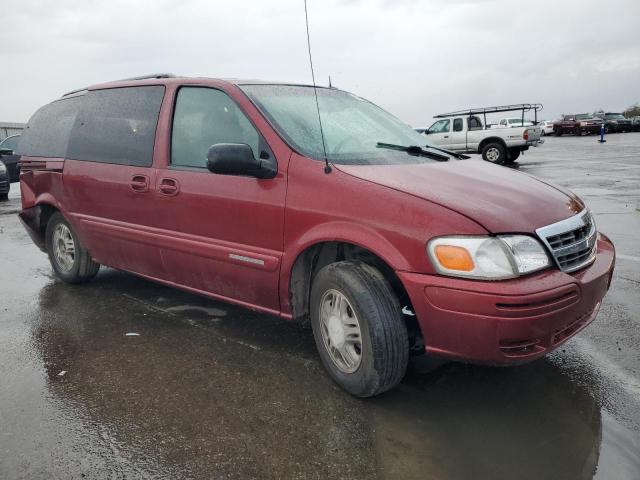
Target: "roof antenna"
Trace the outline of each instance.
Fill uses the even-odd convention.
[[[333,88],[332,86],[331,77],[329,74],[329,88]]]
[[[324,170],[325,174],[331,173],[332,169],[328,161],[326,150],[325,140],[322,125],[318,99],[317,93],[317,89],[314,72],[311,53],[310,39],[309,32],[309,26],[307,8],[307,0],[304,0],[305,13],[306,27],[307,39],[311,73],[312,77],[315,98],[317,110],[320,129],[323,150],[325,162],[325,166]]]

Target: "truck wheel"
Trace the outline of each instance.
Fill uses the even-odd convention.
[[[97,273],[101,265],[92,260],[91,256],[84,246],[80,243],[72,227],[60,212],[56,212],[51,217],[47,225],[45,237],[47,252],[52,266],[57,276],[65,282],[75,284],[89,282]]]
[[[4,194],[0,194],[0,201],[3,201],[8,200],[8,193],[2,193]]]
[[[558,129],[553,132],[556,134],[554,135],[559,137],[562,136],[562,132],[561,129]]]
[[[483,147],[482,151],[482,155],[483,159],[492,163],[499,164],[503,163],[506,160],[507,154],[505,147],[499,143],[489,143]]]
[[[357,397],[371,397],[394,387],[402,380],[407,368],[409,353],[408,333],[402,316],[400,304],[389,284],[378,270],[364,263],[355,261],[343,261],[324,266],[313,279],[310,302],[311,320],[315,341],[322,363],[334,381],[347,392]]]
[[[508,164],[512,164],[513,163],[517,160],[521,153],[522,152],[518,149],[513,148],[515,149],[509,149],[508,151],[508,155],[504,162],[504,163]]]
[[[582,130],[580,128],[576,128],[575,133],[576,136],[582,136]]]

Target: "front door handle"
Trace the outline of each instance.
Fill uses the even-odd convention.
[[[447,135],[445,135],[444,138],[449,138],[449,136]]]
[[[136,192],[143,193],[147,192],[149,189],[149,177],[145,175],[137,174],[132,177],[130,184],[131,189]]]
[[[159,186],[159,192],[164,195],[169,196],[176,196],[179,192],[179,185],[176,179],[170,178],[161,178]]]

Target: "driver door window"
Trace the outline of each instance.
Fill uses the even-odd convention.
[[[242,143],[250,146],[256,159],[260,153],[260,135],[232,99],[222,91],[210,88],[198,87],[182,87],[178,92],[174,114],[171,147],[171,164],[174,166],[206,168],[207,153],[210,146],[219,143]]]
[[[450,120],[446,119],[447,120],[440,120],[434,123],[429,129],[429,133],[433,134],[444,133],[448,133],[450,129]]]

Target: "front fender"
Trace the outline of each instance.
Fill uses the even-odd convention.
[[[352,244],[368,250],[380,258],[394,270],[410,270],[409,260],[381,234],[372,228],[365,225],[341,221],[331,221],[316,226],[302,234],[299,238],[293,239],[287,243],[281,266],[280,277],[280,293],[282,314],[287,317],[291,316],[291,306],[289,298],[290,283],[293,268],[297,259],[309,248],[325,242],[340,242]]]

